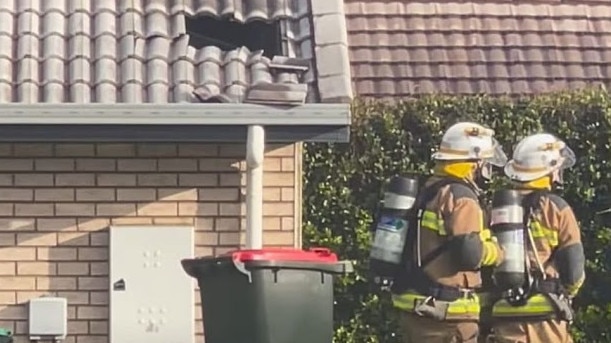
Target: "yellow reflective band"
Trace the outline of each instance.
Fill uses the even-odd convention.
[[[487,241],[491,239],[492,237],[491,230],[485,228],[480,231],[480,237],[482,241]]]
[[[453,302],[450,302],[447,312],[450,315],[479,315],[480,311],[480,304],[479,297],[473,293],[473,296],[469,298],[460,298]],[[404,311],[413,311],[417,302],[426,299],[426,297],[415,293],[406,293],[399,295],[393,294],[392,296],[393,306]]]
[[[530,225],[530,229],[534,239],[546,239],[551,247],[554,248],[558,246],[559,242],[558,234],[557,230],[553,230],[544,226],[537,221],[532,221]]]
[[[424,211],[421,222],[421,227],[434,231],[443,236],[447,235],[444,224],[444,220],[438,217],[437,213],[430,211]]]
[[[541,294],[536,294],[530,298],[526,304],[522,306],[512,306],[503,299],[499,300],[493,307],[493,316],[503,317],[504,316],[532,316],[552,314],[556,311],[553,306],[546,296]]]
[[[568,290],[569,295],[574,296],[577,294],[583,285],[585,280],[585,274],[582,278],[574,284],[567,287],[567,292]]]
[[[494,243],[489,241],[485,241],[484,243],[483,241],[483,251],[481,265],[484,266],[491,266],[495,264],[498,258],[498,252]]]
[[[411,297],[415,297],[415,295],[407,293],[400,295],[392,294],[392,298],[393,306],[402,310],[409,311],[414,309],[416,299]],[[420,299],[424,298],[420,296],[419,299]]]

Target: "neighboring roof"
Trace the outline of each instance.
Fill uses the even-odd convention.
[[[582,87],[588,84],[611,84],[611,4],[596,3],[566,4],[531,1],[530,3],[516,2],[511,3],[478,1],[466,2],[437,2],[347,0],[345,4],[353,79],[356,94],[369,97],[396,97],[435,92],[462,94],[483,93],[516,95]]]
[[[224,52],[215,47],[207,47],[197,50],[189,46],[186,32],[185,15],[229,16],[238,21],[287,19],[284,32],[288,47],[288,56],[311,59],[315,52],[325,53],[327,42],[313,43],[313,31],[310,24],[328,18],[327,13],[311,11],[307,0],[243,0],[221,1],[179,0],[85,0],[81,1],[47,0],[42,1],[2,0],[0,4],[0,103],[20,102],[137,103],[194,102],[205,100],[242,102],[246,91],[253,85],[261,83],[309,83],[308,101],[340,99],[350,93],[349,89],[339,93],[333,86],[339,83],[325,69],[326,62],[317,60],[300,82],[296,71],[270,65],[270,60],[258,52],[252,52],[245,48]],[[338,8],[342,8],[342,0],[324,0]],[[344,43],[344,63],[348,67],[347,47]],[[319,30],[328,30],[328,24],[321,24]],[[350,79],[348,74],[341,74],[345,81]]]

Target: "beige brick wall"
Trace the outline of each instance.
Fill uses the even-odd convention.
[[[66,343],[107,343],[108,321],[108,226],[112,224],[191,224],[196,228],[195,249],[197,255],[218,254],[235,248],[244,242],[244,145],[150,144],[106,144],[0,144],[0,326],[16,332],[16,342],[24,342],[27,329],[27,300],[46,294],[67,297],[69,302],[69,336]],[[269,146],[265,162],[264,187],[264,244],[270,246],[292,246],[301,244],[301,237],[294,230],[300,226],[301,184],[301,145]],[[202,333],[201,314],[198,307],[196,329],[198,336]]]

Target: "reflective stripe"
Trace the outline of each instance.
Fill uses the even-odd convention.
[[[512,306],[504,299],[499,300],[493,307],[493,316],[503,317],[506,316],[533,316],[546,315],[555,313],[555,309],[549,299],[545,295],[537,294],[531,297],[525,305],[521,306]]]
[[[492,237],[491,230],[489,229],[483,228],[480,232],[480,237],[482,241],[487,241],[492,239]]]
[[[421,227],[437,232],[440,236],[446,236],[447,232],[445,228],[445,223],[443,219],[438,216],[434,211],[424,210],[421,221]],[[483,240],[487,240],[491,238],[491,234],[490,230],[486,229],[483,224],[483,216],[480,211],[479,222],[480,236]]]
[[[427,210],[423,212],[421,223],[421,227],[431,230],[437,233],[442,236],[448,235],[445,229],[445,224],[443,219],[439,218],[439,216],[434,212]]]
[[[499,256],[497,247],[496,242],[496,237],[492,236],[491,230],[484,227],[482,227],[479,236],[483,243],[483,251],[481,265],[484,266],[491,266],[496,263]]]
[[[585,280],[585,275],[583,275],[583,277],[578,281],[574,284],[567,287],[567,292],[568,290],[569,295],[574,296],[576,295],[583,285]]]
[[[449,302],[448,313],[450,315],[479,315],[480,311],[480,304],[479,297],[474,293],[470,298],[460,298],[453,302]],[[410,292],[399,295],[393,294],[392,299],[394,307],[406,311],[413,311],[417,301],[425,300],[427,297],[414,293],[408,293]]]
[[[390,192],[386,192],[384,198],[384,206],[387,208],[402,210],[410,209],[414,204],[416,199],[414,197],[401,195]]]
[[[557,230],[550,229],[544,226],[538,221],[532,221],[530,224],[530,228],[533,238],[540,239],[542,238],[546,239],[551,247],[554,248],[558,246],[559,242],[558,234]]]
[[[484,266],[490,266],[495,264],[498,258],[498,252],[495,243],[494,243],[490,241],[484,241],[483,244],[483,251],[481,265]]]

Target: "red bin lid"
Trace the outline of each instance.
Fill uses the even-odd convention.
[[[264,248],[266,249],[243,250],[239,250],[231,251],[226,254],[232,257],[233,260],[237,260],[242,262],[253,261],[290,261],[307,262],[330,263],[334,263],[338,261],[337,256],[328,249],[324,248],[312,248],[308,250],[304,250],[291,248]]]

